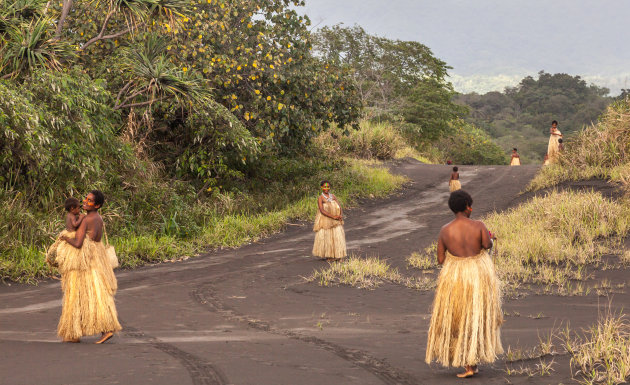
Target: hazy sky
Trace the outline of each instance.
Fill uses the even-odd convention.
[[[630,88],[630,46],[628,42],[630,19],[630,0],[306,0],[306,7],[300,9],[309,16],[315,28],[342,23],[348,26],[359,24],[369,33],[396,39],[418,41],[430,47],[435,55],[455,68],[451,71],[453,84],[461,91],[475,90],[483,92],[493,89],[502,90],[505,85],[514,85],[525,75],[535,76],[540,69],[552,73],[562,72],[581,76],[591,82],[611,88],[613,94],[618,94],[620,88]]]

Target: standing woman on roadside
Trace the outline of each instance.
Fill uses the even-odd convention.
[[[117,282],[111,265],[106,253],[105,247],[101,241],[104,227],[103,221],[98,212],[104,202],[104,194],[96,189],[88,194],[83,203],[83,208],[87,213],[76,232],[73,238],[65,235],[60,238],[64,241],[60,243],[57,250],[57,261],[61,275],[63,296],[62,312],[58,327],[58,335],[66,342],[80,342],[81,337],[101,333],[101,338],[95,343],[103,343],[112,337],[113,333],[122,329],[118,321],[114,298],[117,288]]]
[[[555,119],[552,123],[550,130],[550,135],[547,154],[549,163],[554,163],[557,159],[560,152],[560,145],[559,140],[563,135],[557,127],[558,123]]]
[[[511,156],[511,159],[510,166],[520,166],[520,157],[517,151],[517,148],[513,148]]]
[[[343,224],[342,210],[336,197],[330,191],[330,183],[325,180],[320,183],[322,192],[318,198],[318,211],[315,220],[313,231],[316,232],[312,255],[331,260],[339,260],[347,255],[345,236]]]

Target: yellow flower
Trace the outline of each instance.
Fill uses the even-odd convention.
[[[255,92],[256,94],[260,94],[260,91],[256,89]]]
[[[241,70],[243,68],[239,65],[237,68],[237,70]]]
[[[267,98],[267,101],[270,101],[271,100],[271,96],[267,96],[266,100]]]
[[[271,64],[268,66],[272,69],[274,69],[274,68],[273,64]]]
[[[188,68],[187,70],[187,67],[184,67],[182,68],[183,72],[187,72]]]
[[[282,108],[284,107],[284,104],[280,103],[278,105],[278,109],[279,111],[283,109]]]

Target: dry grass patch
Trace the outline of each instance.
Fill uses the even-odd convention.
[[[504,213],[494,213],[483,219],[487,227],[498,237],[496,254],[493,258],[499,275],[506,284],[508,290],[516,290],[523,284],[536,284],[544,287],[545,291],[565,295],[587,295],[592,289],[582,282],[592,277],[588,272],[588,266],[596,266],[602,263],[602,255],[619,249],[621,238],[626,236],[630,229],[630,205],[627,201],[617,202],[608,199],[596,192],[553,191],[544,197],[535,197],[530,201]],[[435,243],[420,253],[415,253],[407,259],[409,265],[423,270],[434,268],[436,245]],[[630,255],[625,251],[620,260],[630,260]]]
[[[560,192],[554,191],[544,197],[536,197],[524,204],[505,213],[495,213],[484,219],[486,226],[498,236],[496,263],[498,273],[504,281],[514,284],[522,283],[531,283],[555,287],[559,289],[560,294],[566,293],[574,281],[588,280],[587,265],[599,265],[603,253],[612,251],[618,247],[621,237],[625,237],[630,229],[630,208],[628,202],[617,202],[604,198],[601,194],[594,192]],[[578,292],[586,290],[583,286]]]
[[[407,263],[411,266],[418,269],[423,270],[430,270],[434,269],[438,267],[436,254],[437,252],[437,243],[433,243],[433,244],[426,248],[421,252],[415,252],[410,255],[407,259]]]
[[[558,164],[543,167],[529,185],[528,190],[536,190],[556,185],[563,181],[596,178],[604,178],[630,186],[630,98],[612,104],[602,116],[599,123],[582,131],[566,143],[566,149]]]
[[[615,384],[626,383],[630,375],[630,324],[624,315],[607,313],[594,326],[580,334],[571,332],[567,329],[564,336],[564,343],[567,350],[571,355],[571,367],[575,371],[574,375],[579,377],[582,384]]]
[[[434,280],[427,278],[418,279],[401,275],[396,268],[392,268],[387,262],[377,257],[362,258],[355,256],[349,257],[329,264],[329,266],[316,271],[309,277],[305,279],[310,282],[316,282],[321,286],[346,285],[363,289],[374,289],[386,282],[398,284],[411,288],[421,290],[427,290],[433,288],[435,284]]]

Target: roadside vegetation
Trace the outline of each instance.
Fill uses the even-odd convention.
[[[363,258],[358,256],[350,256],[341,260],[330,263],[329,266],[315,271],[310,277],[305,279],[310,282],[315,282],[322,286],[346,285],[362,289],[373,289],[378,287],[385,283],[390,283],[402,285],[406,287],[418,290],[428,290],[435,287],[435,283],[433,279],[407,277],[399,273],[398,269],[391,267],[386,261],[376,257]]]
[[[597,122],[599,117],[615,98],[608,96],[609,90],[586,82],[581,77],[560,73],[552,74],[541,71],[537,77],[527,76],[515,87],[507,87],[503,92],[493,91],[482,95],[474,93],[458,95],[455,100],[468,108],[470,112],[465,118],[466,122],[475,125],[489,134],[505,153],[510,153],[513,147],[517,147],[523,164],[542,164],[547,148],[550,124],[554,120],[558,120],[565,139],[569,140],[584,127],[588,127]]]
[[[238,246],[279,230],[290,220],[311,218],[320,179],[330,179],[335,193],[347,206],[357,197],[382,197],[400,187],[405,179],[389,174],[379,162],[400,157],[413,157],[424,162],[443,162],[445,158],[434,144],[445,136],[453,135],[453,121],[466,111],[452,101],[455,94],[447,79],[449,67],[422,44],[373,37],[359,28],[336,27],[312,33],[308,17],[300,14],[301,1],[268,0],[242,1],[136,1],[132,3],[23,0],[3,3],[0,12],[0,233],[0,279],[33,282],[47,275],[43,254],[62,226],[62,204],[68,196],[82,197],[94,187],[105,192],[106,203],[102,211],[110,241],[115,245],[123,267],[189,257],[208,248]],[[348,53],[356,40],[375,48]]]
[[[619,267],[624,264],[624,252],[621,246],[622,239],[630,232],[630,207],[627,201],[612,201],[595,192],[553,191],[543,197],[534,197],[529,201],[505,212],[492,214],[482,219],[488,228],[497,236],[496,253],[493,257],[499,276],[506,283],[507,289],[514,292],[526,288],[529,284],[541,287],[545,292],[566,295],[583,295],[596,290],[605,288],[585,283],[592,277],[588,269],[608,263],[602,260],[603,254],[613,254],[618,256]],[[433,244],[421,253],[415,253],[408,258],[409,265],[422,270],[433,269],[435,265],[436,244]]]
[[[599,123],[580,131],[572,140],[568,141],[563,154],[558,163],[543,168],[530,183],[529,190],[536,190],[553,186],[565,181],[589,179],[594,178],[605,179],[623,185],[627,189],[630,184],[630,98],[627,97],[612,104],[600,118]]]

